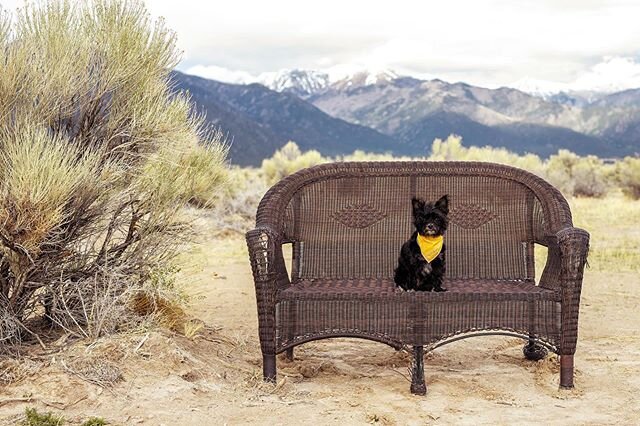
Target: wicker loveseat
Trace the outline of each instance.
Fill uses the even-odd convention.
[[[264,379],[272,381],[276,378],[276,354],[284,352],[292,359],[294,346],[315,340],[333,337],[357,337],[381,342],[397,348],[412,348],[414,356],[411,392],[424,394],[423,352],[464,337],[492,334],[504,334],[526,339],[530,349],[546,348],[560,355],[560,387],[573,387],[573,358],[576,348],[579,304],[584,267],[588,250],[589,233],[573,227],[568,204],[558,190],[537,176],[516,168],[489,163],[467,162],[425,162],[361,162],[325,164],[300,171],[284,179],[270,189],[261,201],[257,213],[256,228],[246,234],[256,290]],[[447,248],[446,292],[407,292],[394,288],[393,275],[401,245],[412,233],[411,197],[416,196],[433,201],[444,194],[449,194],[450,224],[445,237]],[[534,243],[547,247],[547,261],[541,276],[536,281],[534,263]],[[286,271],[282,245],[292,243],[292,271]]]

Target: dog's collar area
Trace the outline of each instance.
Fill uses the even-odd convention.
[[[442,249],[443,245],[443,236],[424,236],[418,233],[417,238],[417,242],[420,249],[422,255],[428,262],[432,262],[440,253]]]

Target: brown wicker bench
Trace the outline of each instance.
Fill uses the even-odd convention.
[[[504,334],[528,340],[525,354],[534,357],[546,348],[560,355],[560,387],[573,387],[573,357],[576,348],[579,304],[584,267],[588,251],[589,233],[573,227],[568,204],[558,190],[537,176],[516,168],[488,163],[460,162],[369,162],[327,164],[303,170],[284,179],[269,190],[259,205],[255,229],[246,234],[256,291],[264,380],[274,381],[276,377],[276,354],[283,352],[292,360],[294,346],[315,340],[333,337],[357,337],[381,342],[397,348],[413,347],[414,356],[411,392],[422,394],[426,391],[423,369],[423,347],[429,350],[465,337],[492,334]],[[400,247],[412,232],[411,200],[413,196],[434,200],[447,193],[450,200],[450,225],[445,238],[447,249],[446,293],[406,292],[396,289],[392,278]],[[541,276],[536,281],[534,263],[534,243],[547,247],[547,261]],[[292,242],[291,279],[286,269],[282,246]]]

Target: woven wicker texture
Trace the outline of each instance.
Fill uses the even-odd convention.
[[[560,193],[545,181],[525,171],[502,165],[468,162],[387,162],[383,163],[340,163],[323,165],[301,171],[286,178],[269,190],[258,208],[256,228],[246,234],[256,287],[261,345],[264,356],[271,356],[303,342],[329,337],[348,336],[367,338],[393,345],[430,345],[461,334],[486,330],[503,330],[534,338],[561,355],[572,355],[576,348],[578,312],[583,270],[588,250],[589,233],[573,227],[568,205]],[[413,231],[410,199],[415,196],[428,200],[435,200],[448,193],[450,202],[450,225],[445,238],[447,253],[446,293],[405,292],[395,289],[392,279],[401,245]],[[537,284],[534,269],[534,246],[536,242],[549,248],[546,267]],[[282,243],[293,243],[291,281],[286,270],[282,252]]]

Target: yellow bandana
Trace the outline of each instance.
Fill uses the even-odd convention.
[[[442,249],[443,245],[443,236],[437,236],[433,237],[429,236],[425,236],[418,234],[417,237],[417,241],[422,255],[428,262],[432,262],[440,253]]]

